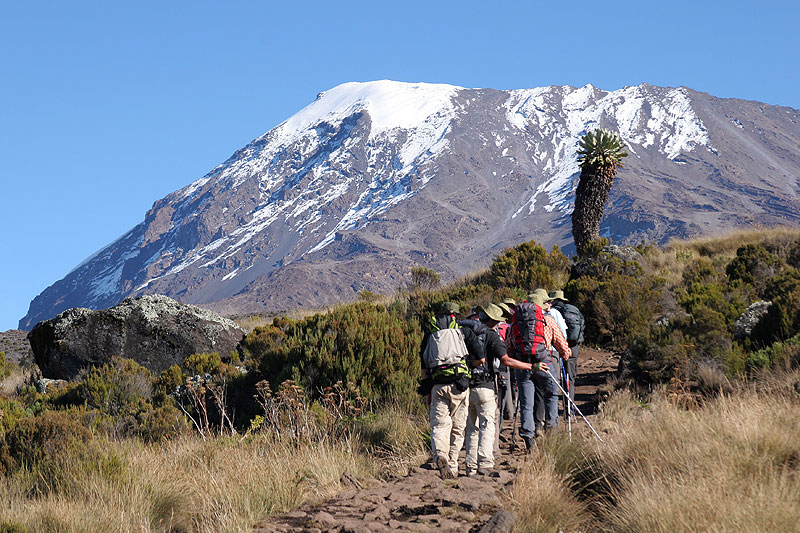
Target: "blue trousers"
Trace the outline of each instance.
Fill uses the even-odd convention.
[[[559,392],[558,385],[550,376],[560,379],[560,363],[558,359],[554,359],[549,365],[549,371],[528,371],[515,369],[517,381],[520,406],[520,435],[525,439],[533,439],[536,435],[536,427],[534,423],[534,397],[537,389],[542,392],[545,415],[545,426],[550,429],[557,426],[559,421],[558,412],[558,398]]]

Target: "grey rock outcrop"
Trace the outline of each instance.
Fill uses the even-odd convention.
[[[106,310],[95,311],[81,308],[69,309],[53,319],[38,323],[28,336],[34,354],[34,358],[44,377],[56,379],[73,379],[83,368],[104,364],[116,355],[132,359],[155,372],[160,372],[175,364],[180,365],[188,355],[201,352],[219,352],[223,359],[236,349],[245,333],[236,323],[207,310],[195,306],[182,304],[162,295],[149,295],[124,300],[120,305]]]
[[[762,300],[750,304],[743,314],[734,322],[734,335],[737,340],[751,336],[752,331],[764,315],[766,315],[772,302]]]

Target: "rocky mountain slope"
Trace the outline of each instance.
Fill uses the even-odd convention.
[[[692,236],[754,224],[800,224],[800,111],[736,99],[721,99],[686,88],[666,88],[644,85],[609,92],[593,87],[549,87],[511,91],[380,81],[366,83],[348,83],[319,94],[315,102],[243,148],[204,177],[155,203],[143,222],[87,260],[35,298],[19,326],[24,330],[71,307],[105,308],[135,294],[162,293],[187,303],[204,304],[224,313],[245,313],[324,305],[354,298],[360,290],[393,291],[405,280],[410,266],[425,265],[449,278],[484,267],[503,248],[532,238],[548,246],[572,246],[570,214],[579,173],[575,152],[580,135],[600,126],[619,131],[631,152],[612,189],[602,229],[618,243]]]

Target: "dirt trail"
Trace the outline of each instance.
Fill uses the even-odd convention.
[[[513,484],[518,465],[524,457],[520,438],[515,449],[511,447],[512,420],[505,420],[500,435],[500,453],[496,455],[496,472],[489,476],[466,477],[464,473],[463,454],[458,478],[451,480],[441,480],[438,471],[427,464],[412,468],[406,476],[384,481],[372,480],[361,483],[346,474],[341,481],[345,489],[333,498],[283,514],[266,518],[254,530],[259,533],[298,531],[309,532],[344,532],[431,531],[453,532],[476,531],[510,531],[514,516],[504,508],[507,504],[507,494]],[[596,409],[599,392],[616,369],[618,358],[608,352],[582,348],[579,360],[579,373],[576,391],[576,404],[588,418]]]

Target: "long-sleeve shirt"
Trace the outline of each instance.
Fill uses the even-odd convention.
[[[544,336],[547,347],[550,348],[554,347],[561,356],[563,358],[568,360],[571,355],[571,350],[555,318],[549,315],[544,315]]]
[[[565,320],[560,312],[556,308],[552,308],[546,312],[546,314],[553,317],[556,321],[565,339],[566,339],[567,335],[567,325]]]

